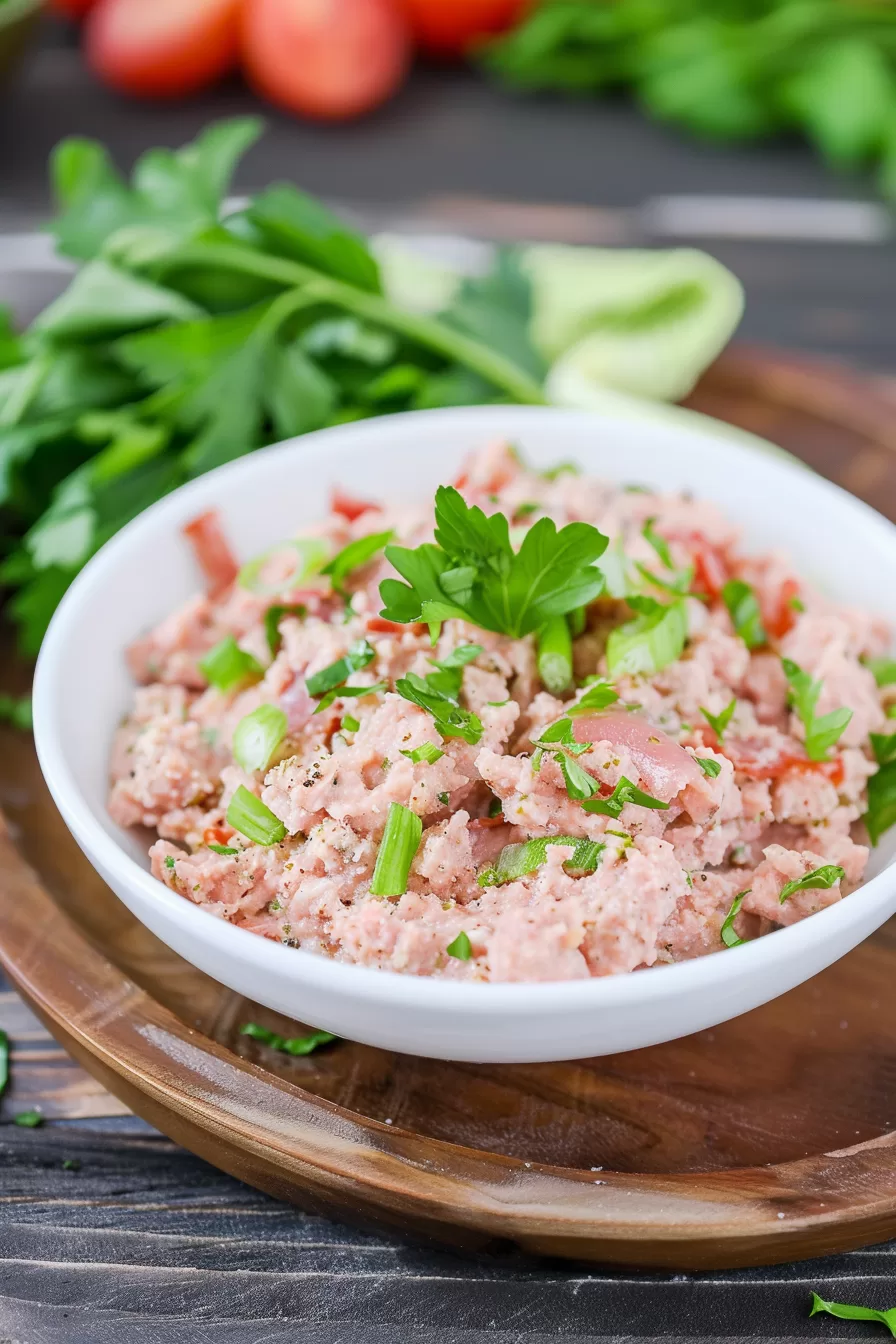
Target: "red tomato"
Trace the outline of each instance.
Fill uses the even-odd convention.
[[[206,845],[215,844],[224,847],[228,847],[234,834],[233,829],[228,826],[221,826],[217,825],[206,828],[203,833],[203,841]]]
[[[81,19],[95,4],[97,0],[50,0],[50,8],[60,14],[72,19]]]
[[[205,578],[209,596],[215,597],[228,588],[236,578],[239,567],[222,529],[217,512],[211,509],[195,518],[183,527],[183,531],[192,546],[199,566]]]
[[[376,503],[360,499],[347,493],[339,487],[335,487],[331,493],[331,511],[344,517],[349,521],[354,521],[368,511],[381,511],[381,506]]]
[[[243,0],[102,0],[89,16],[86,26],[85,48],[89,64],[111,87],[137,96],[172,97],[192,93],[219,78],[237,63],[239,43],[239,14]]]
[[[797,617],[797,611],[793,606],[793,601],[799,597],[799,585],[796,580],[789,579],[782,584],[775,609],[771,613],[763,612],[764,623],[769,634],[776,639],[782,639],[795,625]]]
[[[379,105],[397,90],[407,72],[411,54],[410,36],[406,22],[392,0],[250,0],[243,12],[243,62],[246,75],[259,93],[292,111],[317,119],[338,120],[355,117]]]
[[[463,56],[476,41],[505,30],[518,21],[529,7],[528,0],[401,0],[416,39],[421,48],[431,55],[441,58],[457,58]]]

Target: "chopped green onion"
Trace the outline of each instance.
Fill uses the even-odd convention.
[[[33,1128],[40,1127],[44,1122],[44,1117],[37,1109],[31,1109],[19,1113],[14,1116],[14,1122],[17,1126],[29,1128]]]
[[[227,846],[215,843],[209,843],[207,848],[213,852],[221,856],[235,856],[241,853],[240,849],[235,847]]]
[[[840,1319],[873,1321],[885,1325],[896,1339],[896,1308],[880,1310],[863,1306],[826,1301],[813,1291],[813,1302],[809,1317],[819,1313],[826,1313]]]
[[[885,715],[888,719],[896,718],[896,702],[891,702],[886,708]]]
[[[587,606],[579,606],[568,613],[567,617],[571,634],[574,639],[582,635],[585,631],[587,624]]]
[[[675,566],[667,540],[655,531],[654,525],[656,521],[656,516],[647,519],[642,529],[642,534],[647,542],[651,545],[664,566],[667,570],[674,570]]]
[[[424,763],[432,765],[445,754],[440,748],[429,742],[425,742],[420,746],[411,750],[401,750],[401,754],[415,764]]]
[[[633,804],[656,810],[667,810],[670,805],[640,790],[629,780],[623,776],[618,782],[612,794],[607,799],[592,799],[583,803],[584,810],[590,813],[618,818],[625,804]]]
[[[330,544],[323,538],[309,537],[289,540],[277,544],[244,565],[237,577],[238,585],[259,596],[271,596],[290,591],[313,576],[320,573],[330,554]],[[280,554],[285,554],[294,561],[291,571],[282,578],[270,583],[265,583],[262,577],[264,571]]]
[[[270,704],[263,704],[242,718],[234,731],[232,749],[235,760],[246,772],[266,771],[287,732],[287,716],[281,708]]]
[[[654,674],[681,656],[687,640],[687,615],[684,600],[680,599],[665,607],[649,599],[630,597],[628,602],[640,613],[634,620],[616,628],[609,635],[606,652],[608,668],[612,676],[644,674]]]
[[[419,816],[410,809],[394,801],[390,806],[385,830],[379,848],[370,889],[371,895],[386,897],[403,895],[406,891],[410,868],[419,846],[422,834],[422,822]]]
[[[518,880],[534,872],[547,862],[547,847],[557,845],[573,847],[573,853],[563,866],[569,872],[594,872],[599,865],[602,852],[606,847],[603,843],[570,836],[561,835],[537,838],[521,843],[508,845],[503,848],[495,863],[480,874],[477,880],[480,886],[498,886]]]
[[[797,880],[787,882],[782,889],[779,898],[780,903],[784,904],[791,895],[797,892],[809,889],[829,889],[845,878],[846,874],[843,868],[837,865],[826,865],[808,873],[803,877]]]
[[[473,953],[472,945],[468,935],[465,931],[461,931],[454,940],[450,943],[446,949],[448,955],[455,958],[464,961],[471,960]]]
[[[865,664],[873,674],[877,685],[882,687],[896,683],[896,660],[887,657],[867,659]]]
[[[700,711],[716,734],[717,738],[721,741],[725,732],[731,721],[737,706],[737,700],[735,696],[722,712],[716,715],[702,707]]]
[[[593,678],[582,696],[574,703],[566,707],[566,714],[574,717],[603,709],[618,701],[619,697],[614,687],[604,679],[598,678]]]
[[[415,674],[410,673],[396,682],[395,689],[405,699],[430,713],[440,734],[444,737],[459,737],[471,745],[475,745],[480,741],[482,733],[482,723],[476,715],[461,708],[455,701]]]
[[[165,858],[165,864],[166,868],[170,870],[174,870],[175,866],[175,858],[171,855],[167,855]]]
[[[351,573],[369,563],[377,553],[381,551],[394,535],[391,530],[381,532],[363,537],[351,542],[336,554],[320,571],[331,578],[332,586],[337,593],[344,594],[345,581]]]
[[[852,718],[853,710],[842,707],[818,718],[815,713],[815,707],[822,689],[822,681],[814,680],[793,661],[785,658],[781,663],[790,686],[789,701],[803,725],[805,733],[805,749],[810,760],[821,761],[828,759],[828,750],[837,742]]]
[[[731,948],[744,944],[749,940],[739,938],[734,929],[734,922],[740,911],[744,900],[750,893],[751,889],[746,889],[736,895],[720,929],[720,939],[726,947]]]
[[[339,1039],[334,1035],[324,1031],[316,1031],[301,1037],[288,1038],[250,1022],[241,1028],[240,1034],[255,1039],[277,1051],[294,1056],[307,1056],[321,1046],[328,1044]]]
[[[572,652],[572,640],[568,623],[566,617],[561,615],[551,618],[538,633],[538,646],[537,663],[539,676],[544,686],[554,695],[559,695],[568,689],[572,682],[573,673]]]
[[[228,807],[226,817],[228,825],[249,839],[261,845],[270,846],[281,842],[287,835],[286,827],[267,806],[244,786],[240,785],[235,792]]]
[[[286,616],[295,616],[300,618],[306,616],[306,607],[298,604],[290,605],[275,604],[268,608],[264,616],[264,627],[266,639],[272,657],[276,656],[282,643],[282,638],[279,628],[281,620]]]
[[[365,638],[355,642],[344,656],[306,679],[306,689],[311,697],[318,698],[345,682],[351,674],[363,669],[376,658],[376,651]]]
[[[264,670],[254,656],[241,648],[232,635],[227,635],[206,654],[198,663],[199,669],[211,686],[223,693],[229,692],[240,688],[263,677]]]
[[[769,641],[762,623],[759,604],[752,586],[741,580],[733,579],[725,583],[722,589],[722,596],[737,634],[751,650],[761,647]]]
[[[720,774],[721,768],[719,762],[706,758],[695,758],[705,775],[715,779]]]
[[[346,714],[342,717],[341,727],[344,731],[357,732],[360,727],[360,721],[352,715]]]

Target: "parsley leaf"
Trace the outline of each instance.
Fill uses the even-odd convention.
[[[345,581],[351,573],[369,563],[378,552],[384,548],[394,534],[389,530],[363,537],[351,542],[336,554],[320,572],[330,577],[334,590],[345,597]]]
[[[716,715],[701,706],[701,712],[721,742],[725,731],[729,725],[737,706],[737,700],[735,696],[722,712]]]
[[[721,770],[721,766],[718,762],[711,759],[697,757],[696,760],[705,775],[712,778],[718,777]]]
[[[483,651],[482,646],[475,644],[457,646],[443,661],[429,660],[437,671],[427,675],[426,680],[429,685],[455,701],[459,698],[462,686],[462,672],[464,667],[476,659]]]
[[[465,931],[461,931],[453,941],[447,946],[446,951],[448,955],[459,960],[466,961],[472,959],[473,951],[471,941],[468,935]]]
[[[787,882],[782,888],[779,898],[780,903],[784,904],[789,897],[795,893],[810,889],[829,889],[845,878],[845,872],[843,868],[837,865],[825,865],[808,873],[800,879]]]
[[[740,911],[744,900],[750,893],[751,889],[746,889],[736,895],[725,917],[720,929],[720,939],[726,947],[731,948],[744,944],[749,940],[738,937],[734,929],[734,922]]]
[[[583,695],[572,704],[567,706],[566,713],[573,717],[590,713],[601,710],[618,701],[619,697],[614,687],[606,680],[596,677],[585,690]]]
[[[266,640],[273,658],[279,651],[282,642],[282,638],[279,628],[281,620],[286,616],[295,616],[300,618],[306,616],[306,608],[302,605],[278,605],[270,606],[265,612],[263,621]]]
[[[612,794],[607,799],[592,799],[583,803],[584,810],[590,813],[618,818],[624,805],[633,804],[656,810],[667,810],[670,805],[640,790],[629,780],[623,776],[618,782]]]
[[[482,733],[482,723],[476,715],[462,708],[451,698],[416,674],[410,672],[396,682],[395,689],[405,699],[430,713],[442,738],[459,737],[471,745],[476,745],[480,740]]]
[[[722,589],[722,598],[728,610],[736,632],[743,640],[749,649],[757,649],[768,642],[768,637],[762,624],[759,603],[751,586],[742,580],[732,579],[725,583]]]
[[[888,1328],[892,1336],[896,1339],[896,1308],[881,1310],[867,1307],[828,1301],[821,1298],[817,1293],[813,1292],[813,1301],[810,1316],[820,1313],[826,1313],[840,1319],[853,1320],[865,1320],[879,1322]]]
[[[413,550],[389,545],[385,554],[406,583],[388,579],[379,586],[384,605],[382,617],[401,623],[424,621],[436,632],[441,622],[455,617],[515,638],[540,629],[550,617],[563,615],[592,601],[603,588],[603,577],[593,564],[607,547],[607,538],[590,524],[575,522],[558,530],[550,518],[539,519],[527,532],[517,553],[511,547],[508,519],[500,512],[487,517],[478,506],[469,506],[454,487],[438,487],[435,501],[436,545],[426,544]]]
[[[873,753],[878,764],[882,766],[896,760],[896,733],[887,735],[871,733],[869,737]]]
[[[864,819],[872,845],[877,845],[882,835],[896,823],[896,760],[886,763],[868,782],[868,809]]]
[[[602,843],[572,836],[558,835],[532,839],[525,842],[505,846],[502,850],[494,864],[481,872],[477,879],[479,886],[499,886],[522,878],[535,871],[546,863],[548,847],[554,845],[571,846],[574,854],[562,865],[569,872],[594,872],[599,864],[601,855],[606,846]]]
[[[805,748],[810,760],[821,761],[827,759],[828,749],[837,742],[852,718],[852,709],[840,708],[818,718],[815,713],[815,707],[822,689],[822,681],[814,680],[794,662],[788,659],[782,659],[782,666],[790,686],[789,701],[803,725],[805,732]]]
[[[642,529],[642,535],[653,548],[665,568],[673,571],[675,567],[668,542],[653,528],[657,517],[652,517],[647,519]]]
[[[351,674],[364,668],[376,658],[376,651],[365,638],[354,643],[344,656],[306,679],[306,689],[311,697],[318,698],[346,681]]]
[[[241,1028],[240,1035],[251,1037],[274,1050],[294,1056],[306,1056],[322,1046],[338,1040],[337,1036],[324,1031],[316,1031],[300,1037],[286,1038],[270,1030],[253,1023],[248,1023]]]

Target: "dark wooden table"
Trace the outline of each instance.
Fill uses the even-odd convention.
[[[811,1287],[836,1299],[888,1306],[896,1302],[896,1244],[798,1266],[698,1276],[603,1273],[520,1259],[470,1258],[309,1217],[257,1194],[190,1156],[124,1109],[66,1057],[13,994],[0,988],[0,1023],[14,1040],[13,1083],[0,1109],[0,1314],[0,1344],[434,1344],[539,1344],[634,1339],[832,1340],[882,1332],[880,1328],[807,1317]],[[818,198],[818,218],[828,219],[824,202],[873,200],[864,183],[833,181],[795,144],[735,151],[701,148],[646,123],[626,107],[508,99],[463,73],[420,72],[399,100],[365,124],[341,129],[303,127],[274,115],[269,138],[250,155],[237,185],[247,188],[288,176],[381,222],[413,221],[494,234],[633,244],[687,244],[687,224],[657,198],[707,196]],[[831,215],[828,241],[732,238],[730,204],[717,235],[699,240],[745,279],[749,305],[743,335],[782,346],[846,357],[856,364],[891,372],[896,366],[896,251],[886,219],[874,211]],[[0,98],[0,230],[29,231],[49,210],[43,170],[48,150],[63,133],[103,137],[124,166],[151,143],[180,144],[210,117],[248,110],[252,100],[235,84],[184,106],[158,108],[124,102],[92,85],[59,29],[36,55],[22,80]],[[13,251],[0,235],[0,293],[25,316],[59,280],[3,265]],[[39,1129],[17,1127],[13,1115],[39,1104],[46,1119]],[[762,214],[744,204],[744,221]]]

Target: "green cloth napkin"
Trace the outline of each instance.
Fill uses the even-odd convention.
[[[531,340],[549,365],[546,393],[553,404],[587,408],[595,404],[594,394],[609,388],[654,400],[677,400],[687,395],[702,372],[726,345],[743,315],[743,289],[735,276],[712,257],[696,249],[652,250],[603,249],[540,244],[519,248],[517,255],[532,287]],[[413,311],[436,313],[448,305],[460,282],[461,272],[440,260],[435,243],[415,245],[389,234],[373,240],[387,294],[397,303]]]

